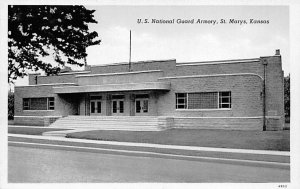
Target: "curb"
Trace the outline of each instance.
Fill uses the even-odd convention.
[[[115,145],[122,146],[143,147],[147,147],[165,149],[189,150],[194,151],[198,151],[219,152],[237,153],[250,154],[259,154],[266,155],[285,156],[290,156],[290,152],[282,151],[278,151],[256,150],[240,149],[218,148],[206,147],[188,146],[170,145],[156,144],[142,143],[124,142],[108,141],[88,140],[84,139],[66,138],[61,137],[43,136],[34,135],[12,134],[8,134],[8,137],[18,137],[25,138],[51,140],[69,142],[76,142],[90,144],[98,144]]]

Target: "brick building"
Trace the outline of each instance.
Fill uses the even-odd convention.
[[[103,120],[111,118],[122,121],[143,119],[147,122],[151,122],[149,118],[157,120],[156,124],[160,129],[171,128],[228,129],[251,130],[279,130],[283,128],[284,120],[284,104],[283,75],[280,51],[276,50],[276,55],[250,59],[244,59],[200,62],[178,63],[174,60],[165,60],[133,62],[130,71],[127,63],[93,66],[87,66],[84,71],[75,71],[69,70],[58,75],[48,76],[43,76],[39,74],[29,74],[29,86],[21,86],[15,87],[15,124],[42,125],[46,126],[58,123],[62,120],[71,124],[76,124],[83,120],[94,120],[91,124],[98,125],[105,124]]]

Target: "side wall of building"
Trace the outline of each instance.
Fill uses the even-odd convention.
[[[15,90],[15,100],[14,104],[15,110],[14,123],[20,125],[47,125],[49,121],[51,122],[58,118],[62,116],[72,115],[76,114],[77,108],[76,101],[74,97],[64,97],[53,93],[53,85],[46,85],[42,86],[38,86],[16,87]],[[23,110],[23,102],[24,98],[47,98],[50,97],[54,97],[55,105],[55,110]]]
[[[267,130],[275,130],[282,129],[284,126],[284,84],[283,82],[284,78],[284,74],[282,70],[281,56],[273,56],[271,57],[262,57],[262,60],[266,60],[267,61],[266,70],[266,118]]]
[[[174,116],[174,126],[180,128],[215,128],[243,129],[262,130],[262,97],[262,78],[256,74],[246,75],[241,74],[239,75],[219,75],[204,77],[172,78],[163,80],[169,80],[173,89],[169,92],[159,96],[159,115],[168,116]],[[208,92],[221,92],[223,91],[231,91],[231,100],[232,102],[231,109],[211,109],[207,110],[195,109],[176,109],[176,93]]]

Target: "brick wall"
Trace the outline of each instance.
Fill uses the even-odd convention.
[[[162,70],[166,76],[174,75],[174,74],[176,71],[176,60],[170,60],[166,61],[153,61],[137,62],[133,62],[131,67],[132,71],[136,71],[153,70]],[[96,74],[109,73],[128,72],[129,68],[129,65],[127,64],[114,64],[116,65],[99,66],[95,66],[91,67],[91,74]]]
[[[202,75],[221,74],[242,73],[254,73],[263,76],[263,67],[260,61],[255,61],[251,62],[231,63],[211,64],[203,64],[199,63],[196,67],[195,65],[191,66],[185,65],[187,66],[182,66],[185,64],[179,64],[176,68],[176,75],[184,76],[185,75]]]
[[[177,127],[191,127],[207,128],[209,122],[213,128],[230,128],[231,124],[233,129],[244,129],[246,124],[251,129],[262,128],[262,122],[261,118],[263,114],[262,84],[264,76],[262,60],[266,60],[268,63],[266,71],[266,110],[268,118],[267,121],[267,129],[271,130],[283,128],[284,119],[283,84],[283,75],[280,56],[273,56],[269,57],[264,57],[246,62],[242,60],[232,63],[220,63],[216,64],[196,63],[193,65],[176,64],[176,60],[132,63],[132,71],[157,70],[162,70],[164,74],[158,76],[154,75],[146,76],[137,75],[133,78],[126,76],[126,78],[111,76],[98,78],[83,77],[82,85],[130,82],[136,81],[140,82],[149,80],[153,81],[160,77],[199,75],[227,74],[242,73],[251,73],[253,74],[231,75],[226,75],[215,77],[171,78],[158,79],[160,81],[169,81],[171,84],[171,91],[158,91],[154,92],[149,102],[149,106],[158,105],[150,115],[171,116],[175,117],[174,124]],[[15,92],[15,116],[63,116],[76,114],[89,115],[89,102],[85,102],[86,94],[64,95],[57,95],[53,93],[52,86],[37,86],[33,87],[16,87]],[[217,92],[219,91],[231,91],[232,101],[232,108],[229,110],[175,110],[175,93],[182,92]],[[22,111],[22,98],[31,98],[34,97],[55,97],[55,111]],[[38,84],[59,83],[77,83],[78,79],[73,74],[67,75],[54,76],[46,77],[38,76]],[[92,66],[90,74],[115,73],[128,71],[128,64],[118,64],[120,65],[98,66]],[[34,85],[36,75],[32,74],[29,77],[29,84]],[[215,117],[229,117],[233,119],[220,119]],[[199,117],[199,119],[191,119],[191,117]],[[107,108],[112,108],[107,104]],[[235,118],[233,117],[245,117],[243,118]],[[127,100],[131,97],[126,96]],[[127,107],[131,104],[125,104]]]
[[[113,84],[132,83],[154,82],[160,77],[163,77],[163,72],[161,71],[157,71],[153,72],[138,72],[134,73],[134,72],[126,74],[101,75],[97,75],[85,77],[78,77],[78,85],[98,85]]]
[[[262,118],[204,118],[183,118],[175,117],[174,120],[174,124],[173,128],[197,129],[219,129],[238,130],[262,130]]]
[[[170,80],[172,88],[170,92],[159,95],[159,103],[158,114],[163,116],[198,117],[245,117],[262,116],[262,98],[261,94],[262,90],[262,79],[255,75],[238,75],[232,76],[228,76],[212,77],[184,78],[174,79],[163,79],[166,80]],[[224,110],[220,109],[212,110],[176,110],[175,105],[176,100],[175,97],[175,93],[182,92],[217,92],[220,91],[231,91],[232,101],[232,106],[231,110]]]
[[[38,76],[37,79],[38,84],[42,84],[59,83],[77,83],[77,81],[75,77],[75,74],[69,74],[71,75],[66,75],[44,76]]]
[[[277,123],[275,124],[274,121],[267,122],[267,127],[274,129],[274,123],[276,126],[277,124],[278,129],[282,129],[284,125],[284,95],[283,74],[281,62],[281,56],[273,56],[271,57],[264,57],[261,59],[266,59],[268,64],[267,63],[266,70],[266,116],[278,116]]]
[[[15,116],[14,119],[14,124],[16,125],[20,125],[37,126],[48,126],[54,122],[61,117],[59,116]]]
[[[15,96],[14,100],[15,100],[14,104],[15,108],[15,115],[18,116],[63,116],[76,114],[77,109],[77,101],[78,95],[70,95],[66,96],[54,94],[53,91],[52,85],[47,85],[45,86],[41,86],[19,87],[15,87]],[[23,98],[37,98],[40,97],[54,97],[55,99],[55,110],[23,110]]]

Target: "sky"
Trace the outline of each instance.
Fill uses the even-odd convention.
[[[129,31],[132,30],[132,46],[131,61],[176,59],[177,62],[189,62],[219,60],[251,58],[257,58],[261,56],[270,56],[274,55],[276,49],[280,49],[282,58],[285,75],[289,74],[289,10],[287,6],[85,6],[89,9],[95,10],[94,17],[99,23],[89,25],[90,31],[97,31],[101,40],[101,44],[96,46],[88,47],[87,52],[88,53],[87,62],[90,65],[97,65],[129,61]],[[177,24],[177,19],[188,20],[216,20],[219,24]],[[157,24],[151,23],[152,19],[175,20],[175,24]],[[263,20],[268,20],[269,24],[250,24],[250,19]],[[247,24],[229,24],[229,19],[242,20],[246,20]],[[137,24],[138,19],[148,19],[150,23]],[[22,85],[26,84],[27,78],[17,81],[16,85]],[[221,19],[227,20],[227,24],[220,24]]]

